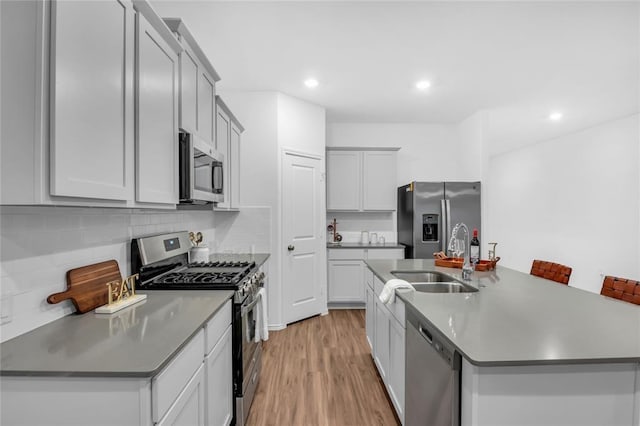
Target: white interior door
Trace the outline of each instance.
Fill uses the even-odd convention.
[[[325,245],[323,240],[322,199],[323,194],[321,160],[285,152],[283,156],[283,248],[285,252],[283,260],[283,316],[287,324],[326,311],[326,301],[323,290],[324,265],[322,261]]]

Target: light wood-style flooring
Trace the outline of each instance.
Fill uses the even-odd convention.
[[[385,425],[394,426],[399,424],[370,354],[370,350],[366,339],[364,310],[331,310],[329,315],[315,317],[292,324],[282,331],[270,332],[268,341],[263,343],[263,369],[247,423],[248,426],[298,426]]]

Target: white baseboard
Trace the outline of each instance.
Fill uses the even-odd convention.
[[[268,330],[271,331],[277,331],[285,329],[288,326],[285,324],[271,324],[268,326]]]

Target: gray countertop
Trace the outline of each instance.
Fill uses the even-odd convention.
[[[159,290],[139,293],[147,294],[147,300],[112,314],[96,314],[92,312],[81,315],[70,315],[57,320],[1,344],[0,376],[64,376],[87,377],[140,377],[149,378],[160,372],[179,351],[233,294],[232,290],[207,290],[197,291]],[[271,255],[265,253],[249,254],[213,253],[210,260],[239,261],[256,261],[256,268],[262,266]]]
[[[152,377],[161,370],[233,294],[231,290],[214,291],[158,291],[146,292],[147,299],[113,314],[96,314],[92,312],[80,315],[69,315],[1,344],[0,376],[64,376],[87,377]]]
[[[397,294],[407,305],[438,330],[447,339],[473,364],[483,366],[623,362],[640,362],[640,306],[617,300],[498,266],[495,272],[474,272],[471,284],[481,289],[475,293],[441,294],[398,290]],[[369,260],[365,262],[383,282],[393,278],[392,270],[436,270],[461,279],[461,270],[434,266],[434,260],[409,259],[405,260]]]
[[[331,243],[327,243],[327,248],[334,249],[351,249],[349,248],[358,249],[404,249],[405,247],[404,245],[396,243],[374,244],[352,243],[341,243],[337,244]]]

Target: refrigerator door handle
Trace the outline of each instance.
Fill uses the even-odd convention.
[[[447,243],[445,247],[445,253],[447,253],[449,242],[451,238],[451,212],[450,201],[451,200],[448,199],[444,200],[445,204],[446,214],[446,241]]]
[[[441,202],[441,225],[442,227],[440,232],[441,238],[441,251],[447,254],[448,238],[448,224],[447,215],[446,200],[442,199]]]

